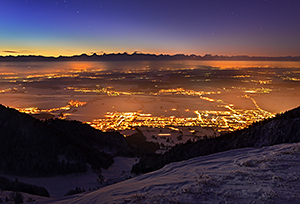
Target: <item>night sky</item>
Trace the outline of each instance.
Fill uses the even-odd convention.
[[[165,54],[174,54],[178,53],[203,55],[207,53],[223,55],[280,56],[300,56],[300,0],[150,0],[32,0],[0,0],[0,55],[51,55],[56,56],[60,55],[89,54],[96,52],[96,54],[126,52],[131,53],[135,51],[146,53]]]

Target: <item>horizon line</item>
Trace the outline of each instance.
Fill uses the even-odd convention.
[[[5,55],[0,55],[0,57],[39,57],[52,58],[69,57],[73,57],[88,56],[86,57],[99,56],[118,55],[128,55],[126,56],[141,55],[160,56],[168,56],[173,57],[177,56],[194,57],[199,57],[203,58],[207,56],[208,57],[230,57],[228,58],[236,57],[240,57],[259,58],[285,58],[289,57],[294,58],[299,58],[300,56],[293,56],[289,55],[283,56],[269,56],[249,55],[222,55],[224,54],[220,55],[217,54],[213,55],[209,53],[203,54],[205,55],[191,54],[185,54],[181,53],[173,54],[167,54],[159,53],[161,54],[148,53],[138,52],[136,51],[131,53],[126,52],[120,53],[122,52],[116,52],[106,53],[104,52],[100,54],[98,54],[94,52],[90,55],[85,52],[81,53],[82,54],[66,55],[60,55],[56,56],[52,55],[36,55],[32,54],[20,55],[11,55],[13,54]]]

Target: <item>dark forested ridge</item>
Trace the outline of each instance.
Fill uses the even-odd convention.
[[[150,142],[146,141],[147,137],[143,135],[142,131],[137,128],[134,129],[137,131],[136,133],[126,137],[126,141],[130,144],[134,146],[140,153],[144,155],[153,153],[160,148],[158,143]]]
[[[104,133],[78,121],[49,120],[43,121],[38,120],[27,114],[21,113],[16,110],[0,105],[0,172],[8,174],[31,176],[48,176],[80,172],[85,172],[87,169],[87,163],[91,165],[93,169],[98,170],[101,168],[108,168],[113,162],[113,156],[136,156],[136,150],[130,146],[122,135],[117,132]]]
[[[289,111],[274,118],[255,123],[248,128],[230,133],[223,134],[219,137],[202,140],[195,142],[190,141],[184,144],[177,145],[168,152],[163,155],[154,155],[142,157],[139,162],[132,167],[132,172],[138,174],[153,171],[163,167],[163,166],[172,162],[180,161],[196,157],[238,148],[249,147],[259,147],[273,145],[283,143],[287,143],[300,142],[300,107]]]

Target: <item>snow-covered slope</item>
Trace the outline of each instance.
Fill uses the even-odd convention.
[[[167,165],[163,168],[154,172],[148,173],[92,192],[88,192],[67,197],[52,199],[48,200],[47,203],[72,203],[76,204],[87,203],[195,203],[300,203],[300,143],[294,144],[284,144],[261,148],[246,148],[233,150],[195,158],[188,160]]]

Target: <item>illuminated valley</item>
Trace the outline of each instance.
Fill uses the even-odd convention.
[[[79,120],[103,131],[109,131],[114,130],[121,131],[133,129],[137,127],[162,128],[178,131],[183,127],[190,127],[196,131],[196,127],[208,128],[218,132],[232,131],[244,128],[255,122],[272,117],[279,113],[298,106],[298,102],[300,98],[299,84],[300,78],[300,64],[296,62],[277,65],[276,62],[244,62],[244,64],[233,62],[229,63],[188,61],[184,62],[173,61],[155,62],[84,62],[46,63],[22,64],[21,69],[13,64],[15,71],[5,70],[10,64],[1,64],[0,87],[1,103],[7,106],[13,107],[22,112],[28,113],[40,119],[53,118]]]

